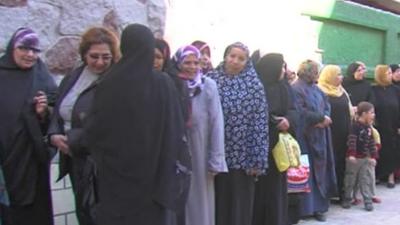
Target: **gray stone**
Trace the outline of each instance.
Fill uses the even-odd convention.
[[[156,37],[160,38],[164,36],[164,30],[166,18],[166,8],[165,1],[161,0],[154,0],[149,2],[147,6],[148,8],[148,24],[151,30],[152,30]]]
[[[103,20],[104,16],[110,9],[104,8],[103,1],[83,0],[71,0],[69,1],[63,1],[61,7],[62,7],[61,11],[60,26],[59,30],[60,34],[65,35],[80,35],[87,29],[92,26],[100,26]]]
[[[59,36],[57,30],[59,24],[59,20],[61,13],[60,9],[58,6],[50,4],[39,2],[32,2],[28,7],[28,26],[35,30],[39,34],[41,46],[42,49],[45,50],[49,48]]]
[[[118,25],[118,30],[120,31],[127,25],[133,23],[138,23],[146,25],[148,25],[147,16],[147,6],[137,1],[117,0],[115,0],[114,3],[113,8],[116,18],[116,22]]]
[[[0,6],[13,7],[19,7],[26,6],[27,4],[27,0],[0,0]]]
[[[71,71],[77,64],[79,58],[78,49],[80,38],[72,36],[65,37],[61,37],[45,54],[46,62],[48,66],[51,73],[56,74],[65,74]]]
[[[118,34],[122,31],[119,28],[118,23],[118,19],[115,11],[114,10],[110,10],[105,16],[103,20],[103,26],[109,29],[114,31],[114,32]]]
[[[27,16],[28,12],[27,7],[17,8],[0,7],[0,21],[2,21],[0,24],[0,52],[3,52],[5,50],[6,46],[12,35],[19,27],[24,27],[27,22]]]

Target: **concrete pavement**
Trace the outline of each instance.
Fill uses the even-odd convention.
[[[382,203],[378,204],[374,204],[374,211],[370,212],[365,211],[363,203],[357,206],[353,206],[349,209],[344,209],[339,205],[332,205],[327,213],[327,222],[319,222],[312,218],[300,221],[297,225],[400,225],[400,184],[397,184],[394,189],[388,189],[385,184],[380,184],[382,185],[377,185],[377,196],[381,197]]]

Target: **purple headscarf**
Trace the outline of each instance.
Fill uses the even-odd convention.
[[[178,69],[179,67],[179,66],[188,55],[191,55],[194,54],[198,60],[199,59],[201,58],[201,54],[199,50],[194,46],[190,45],[186,45],[178,49],[174,56],[173,55],[173,60],[177,67]],[[200,87],[201,89],[202,79],[201,80],[202,75],[201,70],[199,69],[196,76],[193,80],[187,81],[187,82],[189,89],[189,90],[193,90],[197,87]]]
[[[13,45],[12,44],[13,48],[23,47],[28,48],[29,48],[36,51],[40,51],[39,44],[39,39],[37,33],[35,33],[32,29],[28,28],[21,28],[17,30],[14,36],[12,41]]]

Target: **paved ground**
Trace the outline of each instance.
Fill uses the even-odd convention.
[[[329,212],[327,214],[327,222],[319,222],[313,219],[301,220],[297,225],[400,225],[400,184],[397,184],[394,189],[389,189],[384,185],[377,185],[377,195],[382,199],[382,203],[378,204],[374,204],[374,211],[370,212],[365,211],[362,204],[354,206],[350,209],[343,209],[338,205],[331,205]]]

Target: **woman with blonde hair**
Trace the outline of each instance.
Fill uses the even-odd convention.
[[[332,145],[335,157],[335,167],[339,200],[342,198],[345,167],[345,162],[347,145],[346,143],[350,128],[351,122],[351,117],[354,113],[352,107],[349,97],[347,93],[342,86],[343,77],[339,66],[335,65],[326,65],[322,70],[318,82],[318,87],[326,94],[331,107],[331,114],[330,116],[332,120],[331,128],[332,136]]]
[[[58,181],[69,173],[75,198],[76,213],[80,225],[94,225],[94,208],[97,201],[96,197],[95,166],[92,158],[86,146],[82,144],[86,141],[83,134],[83,126],[87,123],[88,113],[91,108],[93,97],[96,90],[98,82],[103,78],[105,73],[120,57],[119,48],[119,42],[116,36],[112,32],[105,28],[101,27],[94,27],[89,29],[82,35],[82,39],[79,47],[79,51],[83,64],[66,76],[60,85],[58,98],[51,124],[48,132],[52,145],[60,151],[60,172]]]
[[[397,149],[399,137],[398,130],[400,126],[399,116],[400,118],[400,105],[399,90],[392,83],[392,73],[391,68],[387,65],[377,65],[375,69],[375,80],[376,84],[373,88],[373,91],[376,98],[375,106],[376,122],[376,127],[381,137],[381,149],[379,153],[380,154],[376,169],[376,175],[378,179],[387,179],[387,188],[393,188],[395,185],[393,171],[399,166],[400,158],[399,153]]]

